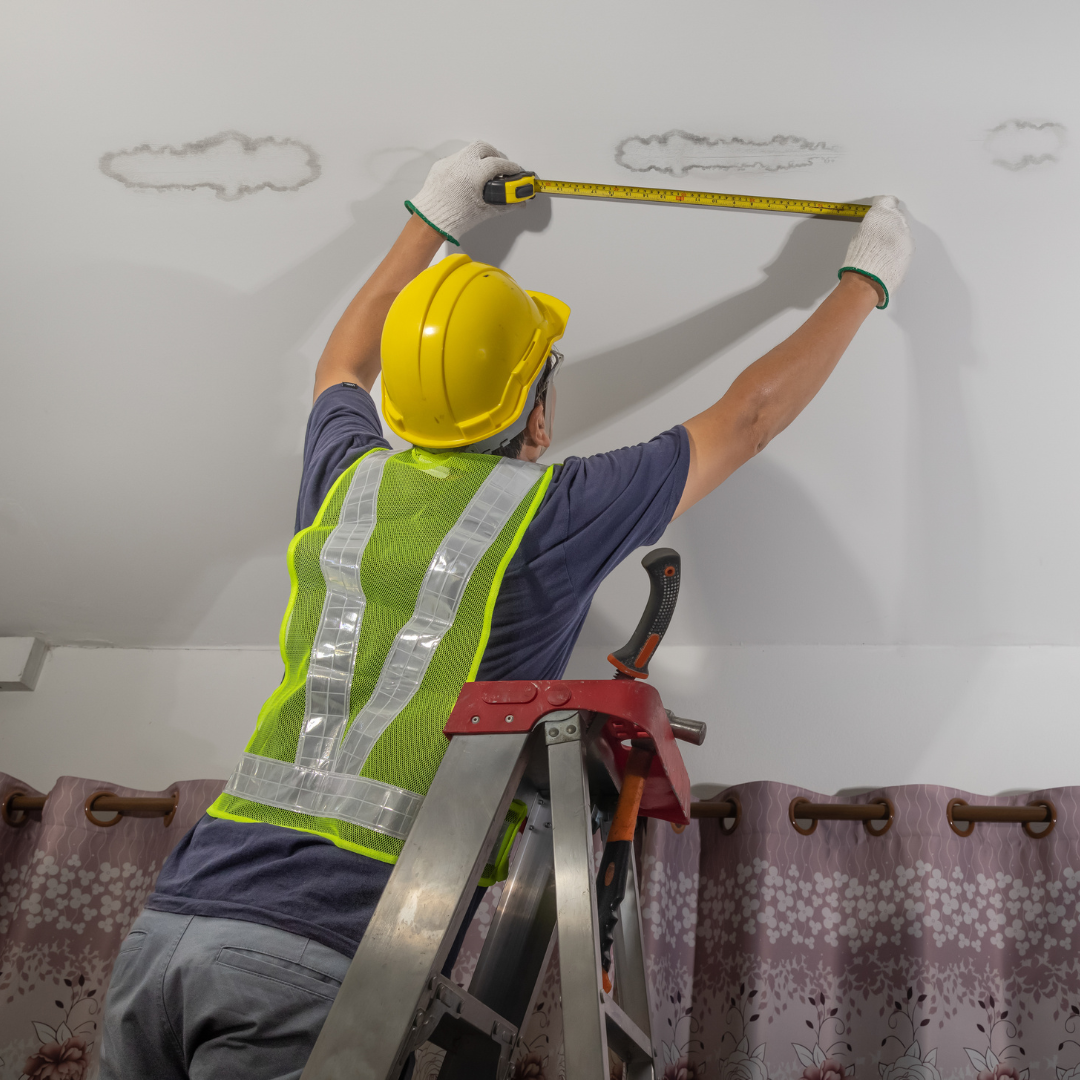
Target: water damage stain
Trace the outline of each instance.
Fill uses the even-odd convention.
[[[202,188],[211,189],[219,199],[234,201],[265,189],[281,192],[295,191],[319,178],[322,170],[319,155],[312,147],[297,139],[267,136],[253,139],[239,131],[225,131],[204,139],[176,146],[167,145],[155,147],[145,144],[126,150],[109,152],[100,157],[99,166],[104,174],[131,189],[164,191],[195,191]]]
[[[834,161],[840,155],[839,147],[793,135],[779,135],[760,141],[735,136],[713,138],[673,129],[661,135],[629,137],[621,141],[616,148],[615,160],[621,167],[637,172],[656,171],[679,177],[685,176],[690,170],[733,172],[776,172],[805,168]]]

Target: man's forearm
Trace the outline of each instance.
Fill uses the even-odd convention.
[[[791,423],[814,397],[831,373],[865,319],[879,302],[880,292],[870,281],[858,274],[848,273],[826,299],[794,333],[748,368],[737,378],[728,392],[752,429],[751,443],[755,454]]]
[[[862,322],[880,301],[882,294],[868,278],[849,272],[799,329],[739,375],[720,401],[684,424],[690,437],[691,463],[688,478],[676,515],[705,496],[792,422],[817,393],[837,364]]]
[[[383,326],[389,309],[400,290],[429,265],[443,241],[443,237],[414,215],[409,219],[390,251],[352,300],[332,332],[316,369],[314,399],[328,386],[345,381],[354,382],[369,391],[381,371],[380,345]]]

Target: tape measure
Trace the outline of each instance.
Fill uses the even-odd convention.
[[[678,203],[729,208],[762,210],[861,220],[871,207],[863,204],[822,202],[695,191],[593,184],[578,182],[541,179],[531,172],[523,171],[512,175],[496,177],[486,183],[483,194],[484,202],[496,205],[509,205],[526,201],[540,193],[560,195],[664,203]]]

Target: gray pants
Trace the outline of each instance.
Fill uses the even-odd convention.
[[[103,1016],[100,1080],[219,1080],[224,1077],[241,1077],[245,1080],[293,1080],[299,1078],[350,963],[350,958],[310,939],[250,922],[145,911],[137,918],[116,959]]]

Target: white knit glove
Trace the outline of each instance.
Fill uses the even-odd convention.
[[[848,271],[856,271],[876,281],[885,292],[884,302],[876,306],[881,309],[888,306],[891,293],[903,280],[914,251],[914,246],[906,220],[898,207],[898,199],[894,196],[879,196],[872,199],[872,204],[849,245],[844,262],[838,276]]]
[[[523,167],[505,158],[494,146],[482,141],[475,141],[458,152],[433,163],[421,192],[404,205],[456,246],[464,234],[475,225],[513,208],[509,206],[496,206],[483,202],[484,185],[496,176],[521,172]]]

